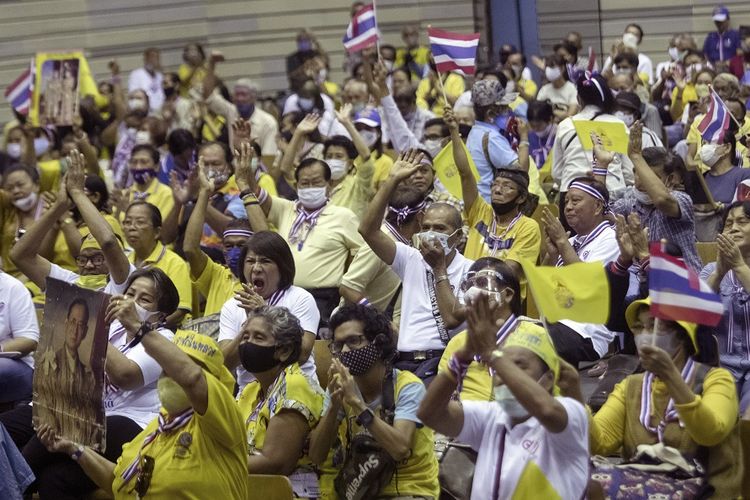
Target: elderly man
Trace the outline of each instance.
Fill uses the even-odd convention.
[[[151,47],[146,49],[143,54],[143,66],[132,71],[129,76],[128,85],[128,91],[143,90],[148,96],[150,112],[154,113],[160,111],[165,99],[165,95],[162,87],[163,75],[161,72],[160,57],[160,53],[159,49]]]

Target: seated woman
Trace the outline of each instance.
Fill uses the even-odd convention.
[[[327,393],[327,411],[321,421],[311,434],[309,455],[315,464],[322,466],[321,487],[322,498],[337,498],[334,489],[334,479],[344,464],[354,436],[366,432],[381,446],[396,463],[396,469],[391,481],[378,492],[372,491],[372,498],[412,497],[437,499],[439,495],[438,467],[433,448],[434,438],[431,430],[424,426],[415,413],[425,394],[424,385],[413,373],[393,368],[392,361],[396,353],[396,345],[390,321],[381,313],[371,307],[360,305],[344,305],[331,319],[333,363]],[[385,391],[392,391],[393,408],[382,408]]]
[[[53,433],[50,428],[43,426],[38,434],[49,451],[71,456],[95,484],[117,498],[210,498],[243,499],[248,497],[247,455],[242,418],[232,395],[233,379],[225,367],[218,345],[209,337],[192,332],[180,331],[174,338],[174,343],[151,331],[147,322],[144,328],[140,328],[136,339],[142,343],[145,353],[157,361],[165,373],[158,379],[158,395],[163,408],[144,430],[123,447],[119,458],[109,459]],[[109,312],[132,305],[132,299],[116,296]]]
[[[248,239],[239,256],[240,278],[243,288],[236,296],[225,303],[221,310],[220,319],[220,331],[218,340],[224,354],[227,367],[231,370],[237,369],[237,378],[240,390],[254,378],[240,364],[239,346],[242,340],[240,333],[247,319],[252,317],[256,309],[265,305],[283,307],[296,317],[300,323],[304,333],[299,357],[295,359],[309,379],[318,381],[312,351],[320,318],[320,314],[312,295],[304,289],[293,285],[295,273],[295,262],[288,244],[278,233],[261,230]]]
[[[135,339],[145,321],[153,321],[153,330],[169,340],[173,333],[162,326],[164,319],[176,309],[178,301],[177,291],[170,279],[163,271],[153,268],[135,271],[128,279],[124,298],[119,295],[113,296],[108,314],[110,324],[105,371],[104,405],[106,421],[106,447],[101,459],[116,461],[124,444],[132,440],[159,412],[159,398],[157,392],[157,381],[161,373],[161,368],[155,359]],[[0,415],[0,420],[6,427],[36,476],[40,499],[79,498],[95,490],[98,483],[89,479],[76,461],[62,454],[50,454],[41,443],[41,434],[35,435],[32,423],[32,407],[26,405]]]
[[[660,443],[675,448],[691,463],[694,458],[703,464],[708,482],[714,489],[714,498],[736,498],[740,496],[743,472],[739,437],[737,396],[732,375],[725,369],[711,367],[695,361],[698,345],[695,324],[682,321],[655,320],[650,311],[650,298],[633,302],[626,310],[626,320],[634,335],[641,363],[646,372],[629,376],[617,385],[602,407],[590,420],[590,446],[592,454],[611,455],[619,451],[624,459],[631,459],[639,445]],[[583,402],[577,372],[567,365],[561,378],[574,381],[562,388],[563,392]]]
[[[740,402],[740,413],[745,414],[750,406],[750,366],[747,361],[750,350],[750,344],[745,333],[750,331],[750,316],[746,313],[750,307],[749,299],[750,281],[750,235],[747,231],[750,226],[750,202],[737,201],[729,205],[724,217],[723,230],[717,237],[717,260],[705,266],[700,276],[721,296],[725,307],[723,318],[716,329],[721,366],[730,371],[734,377]]]
[[[248,469],[251,474],[278,474],[290,476],[295,495],[304,498],[318,496],[318,480],[315,470],[305,452],[308,435],[320,419],[323,407],[323,392],[317,384],[312,385],[301,369],[297,361],[301,351],[303,332],[299,321],[286,308],[265,306],[256,310],[244,325],[240,336],[239,355],[242,365],[254,378],[243,390],[238,399],[238,404],[246,424],[247,445],[250,455],[247,461]]]
[[[0,308],[0,351],[9,354],[18,353],[12,357],[0,357],[0,379],[2,383],[0,390],[0,407],[8,404],[31,399],[32,393],[32,384],[34,363],[31,353],[36,349],[39,338],[39,328],[34,306],[31,296],[28,291],[22,283],[8,274],[0,271],[0,301],[5,307]]]

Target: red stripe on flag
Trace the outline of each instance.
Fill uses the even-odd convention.
[[[477,39],[480,37],[480,33],[469,34],[471,35],[466,35],[458,33],[450,32],[434,28],[428,28],[428,36],[433,36],[441,38],[451,39],[455,40],[472,41]]]
[[[26,79],[30,76],[30,69],[27,69],[12,83],[6,88],[4,95],[6,97],[18,86]]]
[[[652,303],[650,307],[650,311],[651,315],[657,318],[674,321],[678,318],[681,321],[686,321],[698,324],[702,324],[710,326],[715,326],[720,322],[723,315],[708,312],[704,310],[698,310],[676,306]]]
[[[475,72],[475,65],[463,66],[456,64],[453,60],[447,61],[437,64],[436,65],[437,70],[443,73],[459,70],[464,72],[467,75],[473,75]]]

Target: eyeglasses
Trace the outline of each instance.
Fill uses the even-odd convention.
[[[152,226],[151,222],[146,220],[138,219],[140,220],[125,219],[122,223],[122,227],[134,227],[140,229],[146,228],[147,227]]]
[[[331,341],[329,345],[330,351],[334,354],[338,354],[342,352],[344,345],[345,345],[351,350],[359,349],[366,346],[367,342],[367,338],[364,335],[360,334],[351,336],[342,341]]]
[[[155,462],[153,457],[146,455],[142,457],[134,489],[140,499],[145,496],[149,488],[152,477]]]
[[[100,254],[96,254],[91,256],[86,256],[80,255],[75,258],[76,264],[81,267],[85,267],[90,261],[94,266],[99,266],[103,264],[105,260],[104,256]]]

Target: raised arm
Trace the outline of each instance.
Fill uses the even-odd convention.
[[[269,229],[265,211],[262,207],[260,201],[255,193],[255,172],[252,167],[254,159],[257,160],[254,149],[249,142],[242,142],[234,153],[236,161],[235,170],[235,179],[238,187],[242,193],[248,193],[242,195],[242,200],[251,228],[254,232],[264,231]],[[266,196],[265,204],[270,208],[271,196]]]
[[[435,283],[436,297],[440,314],[449,329],[455,329],[464,322],[466,315],[465,307],[461,305],[458,301],[448,278],[446,256],[442,247],[436,240],[420,242],[420,251],[424,259],[433,270],[434,279]]]
[[[459,128],[451,107],[446,106],[444,109],[444,114],[443,118],[450,131],[450,135],[453,148],[453,158],[459,173],[464,204],[467,212],[471,209],[478,195],[477,181],[471,169],[468,158],[459,133]]]
[[[215,189],[214,182],[208,179],[205,173],[205,167],[201,156],[198,161],[198,171],[199,187],[198,196],[187,224],[185,231],[183,242],[183,250],[187,261],[190,266],[192,278],[196,279],[201,276],[205,268],[208,258],[200,247],[200,241],[203,230],[209,198]]]
[[[640,179],[640,183],[651,198],[656,208],[670,217],[675,218],[680,218],[680,208],[676,199],[670,192],[661,180],[646,162],[642,154],[642,124],[640,120],[635,122],[630,131],[628,150],[628,155],[634,166],[635,171]]]
[[[307,115],[297,126],[282,158],[280,168],[286,179],[294,179],[294,169],[297,155],[304,144],[307,136],[318,128],[322,117],[316,113],[312,113]]]
[[[338,120],[345,128],[351,137],[358,154],[363,161],[367,161],[370,157],[371,152],[366,143],[353,124],[350,117],[352,108],[351,104],[345,103],[340,110],[336,111],[336,117]]]
[[[523,171],[528,172],[530,165],[530,157],[529,153],[530,147],[528,137],[529,127],[527,121],[520,117],[516,117],[519,137],[518,152],[517,150],[518,158],[518,165]]]
[[[417,416],[425,425],[446,436],[453,437],[459,436],[464,424],[464,414],[461,404],[452,398],[457,389],[459,380],[464,375],[460,372],[472,362],[473,354],[470,349],[464,348],[454,353],[448,365],[448,370],[439,372],[428,388],[425,396],[420,405]]]

